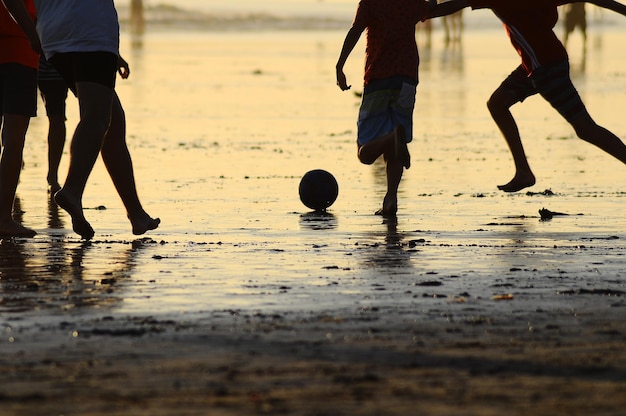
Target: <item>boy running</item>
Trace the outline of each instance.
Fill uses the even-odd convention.
[[[469,6],[473,9],[489,8],[502,21],[512,44],[522,59],[522,64],[508,76],[490,97],[487,105],[492,116],[505,138],[513,156],[516,170],[515,175],[511,181],[497,187],[502,191],[515,192],[534,185],[536,180],[526,158],[516,123],[509,109],[518,102],[522,102],[528,97],[538,93],[545,99],[571,124],[579,138],[595,145],[626,164],[626,147],[620,139],[608,130],[596,124],[587,111],[570,78],[568,56],[566,50],[553,31],[558,18],[557,6],[578,2],[577,0],[452,0],[446,3],[452,12]],[[612,0],[588,0],[587,2],[626,15],[626,6]]]
[[[438,9],[436,1],[416,0],[360,0],[353,24],[346,36],[336,67],[337,85],[344,91],[349,89],[343,69],[345,62],[357,43],[363,31],[367,30],[367,42],[363,97],[358,118],[358,132],[357,136],[358,158],[363,164],[373,164],[382,154],[386,162],[387,190],[382,206],[375,214],[387,216],[395,216],[398,208],[397,193],[404,169],[410,168],[410,155],[406,144],[412,140],[412,120],[418,76],[419,55],[415,37],[415,26],[419,22],[435,16]]]

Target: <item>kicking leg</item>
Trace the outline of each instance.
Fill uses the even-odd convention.
[[[374,163],[381,155],[386,154],[395,159],[400,161],[405,168],[410,168],[410,155],[406,140],[406,134],[404,126],[400,125],[390,133],[370,141],[359,147],[358,152],[359,160],[363,163],[368,165]]]
[[[160,219],[151,217],[143,208],[137,193],[132,160],[126,144],[126,124],[124,111],[117,95],[114,93],[113,99],[111,125],[106,135],[102,149],[102,157],[108,172],[120,197],[127,211],[127,215],[132,225],[132,230],[135,235],[143,234],[149,230],[156,229],[160,223]]]

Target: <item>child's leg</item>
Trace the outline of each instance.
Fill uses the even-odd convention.
[[[1,133],[0,180],[0,235],[4,237],[16,236],[23,237],[32,237],[37,233],[33,230],[25,227],[13,218],[13,211],[17,188],[23,164],[23,153],[26,133],[30,122],[30,118],[36,114],[36,102],[37,75],[36,70],[17,64],[2,64],[1,78],[2,88],[3,112],[0,116],[2,129]]]
[[[66,211],[72,218],[73,230],[86,240],[91,239],[94,235],[94,230],[84,216],[82,204],[82,198],[88,178],[91,173],[100,151],[104,137],[111,119],[111,109],[113,93],[112,89],[103,85],[92,82],[81,82],[77,84],[78,98],[80,110],[80,120],[73,135],[70,147],[70,162],[67,176],[62,189],[55,194],[54,198],[58,205]]]
[[[387,192],[383,202],[383,207],[376,213],[384,215],[395,215],[397,210],[397,192],[404,168],[410,168],[410,156],[407,145],[411,138],[407,134],[412,125],[412,117],[416,85],[400,77],[374,81],[366,87],[364,93],[359,113],[358,128],[358,159],[365,164],[373,164],[381,155],[385,156],[387,179]],[[381,135],[381,132],[389,132]]]
[[[61,116],[50,116],[49,119],[48,146],[48,166],[47,181],[52,195],[58,191],[61,187],[58,181],[58,171],[64,147],[66,135],[66,130],[65,117]]]
[[[492,95],[488,101],[487,105],[492,117],[502,133],[507,143],[513,157],[516,171],[513,179],[506,184],[502,185],[498,185],[498,188],[506,192],[515,192],[535,184],[535,177],[528,163],[522,143],[517,125],[510,111],[510,107],[532,94],[532,86],[526,80],[526,76],[521,67],[513,72],[500,86]]]
[[[19,223],[13,220],[12,213],[14,200],[22,166],[22,160],[25,137],[30,120],[30,116],[16,115],[4,115],[4,123],[2,131],[2,141],[3,145],[0,160],[0,236],[13,236],[30,237],[34,236],[36,232],[23,226]]]
[[[619,160],[624,163],[626,163],[626,145],[614,134],[605,128],[596,124],[594,120],[586,112],[585,116],[580,117],[571,122],[579,138],[598,147]]]
[[[410,155],[406,140],[406,131],[402,125],[398,125],[392,132],[368,142],[358,147],[358,156],[360,161],[365,164],[373,164],[382,154],[389,158],[399,160],[406,169],[410,168]]]
[[[626,164],[626,145],[615,135],[603,127],[597,125],[590,115],[571,81],[569,74],[569,65],[566,61],[548,68],[541,74],[535,77],[534,82],[541,94],[574,128],[578,137],[598,147],[619,160]]]
[[[57,80],[43,80],[39,81],[39,87],[45,106],[49,122],[49,127],[47,139],[48,143],[48,167],[47,180],[50,192],[53,196],[61,187],[58,180],[58,171],[66,139],[66,123],[65,104],[68,92],[67,84],[62,79]]]
[[[398,149],[403,147],[406,151],[405,155],[408,159],[409,155],[406,143],[406,136],[403,126],[398,126],[392,133],[393,139],[384,155],[386,164],[387,188],[387,192],[384,198],[382,208],[375,212],[377,215],[390,216],[395,216],[398,208],[398,198],[397,196],[399,185],[401,181],[404,169],[407,165],[403,158],[403,152],[399,152]]]
[[[390,148],[394,140],[395,132],[388,133],[389,134],[373,139],[358,147],[358,157],[360,162],[364,164],[371,165]]]
[[[104,163],[118,193],[127,211],[127,216],[131,222],[133,234],[140,235],[148,231],[157,228],[160,222],[158,218],[154,219],[144,210],[137,193],[132,160],[126,142],[126,124],[124,110],[115,91],[113,97],[111,123],[104,140],[101,152]]]

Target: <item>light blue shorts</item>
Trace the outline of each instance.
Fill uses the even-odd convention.
[[[412,141],[413,119],[417,82],[401,76],[387,79],[371,81],[365,88],[359,113],[358,125],[357,143],[361,145],[391,132],[400,124],[405,128],[407,142]]]

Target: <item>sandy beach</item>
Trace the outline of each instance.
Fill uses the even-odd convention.
[[[196,31],[167,28],[137,36],[122,32],[122,53],[131,65],[131,79],[118,81],[117,89],[127,112],[129,147],[133,156],[140,196],[149,213],[162,219],[161,227],[143,237],[133,236],[121,204],[100,161],[85,192],[86,216],[97,231],[93,241],[82,241],[72,232],[70,218],[50,201],[46,189],[46,121],[42,104],[29,130],[16,211],[23,223],[39,232],[34,239],[7,239],[0,241],[0,415],[459,415],[623,415],[626,408],[626,230],[624,165],[576,138],[570,126],[537,96],[513,108],[538,185],[517,194],[503,194],[495,187],[514,175],[510,155],[484,104],[492,91],[519,61],[496,19],[487,27],[470,23],[460,44],[446,46],[438,26],[430,48],[422,47],[411,166],[400,188],[400,206],[396,221],[375,216],[385,191],[383,165],[363,166],[357,161],[355,139],[364,45],[355,51],[345,70],[353,89],[343,94],[335,85],[334,66],[345,32],[341,30]],[[586,55],[576,35],[570,46],[573,80],[596,121],[626,139],[624,21],[610,16],[592,26]],[[311,213],[298,199],[299,178],[310,169],[327,169],[339,182],[339,198],[326,214]],[[68,98],[68,131],[78,120],[76,100]],[[542,220],[540,209],[566,214]]]

